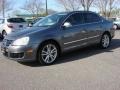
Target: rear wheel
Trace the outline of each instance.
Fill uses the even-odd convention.
[[[38,62],[39,60],[40,64],[45,65],[49,65],[53,64],[56,60],[59,54],[59,49],[57,45],[53,42],[47,42],[43,44],[40,48],[38,52]]]
[[[101,48],[105,49],[109,47],[110,46],[111,38],[109,34],[105,33],[106,34],[102,34],[104,35],[102,36],[100,44]]]

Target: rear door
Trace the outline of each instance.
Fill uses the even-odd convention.
[[[67,20],[63,23],[67,22],[71,23],[72,26],[67,28],[63,30],[61,30],[63,34],[62,41],[63,39],[64,48],[66,49],[70,49],[74,48],[79,47],[86,44],[86,40],[85,39],[87,36],[86,32],[83,27],[84,21],[82,13],[75,13],[71,15],[66,19]]]
[[[103,30],[102,26],[102,22],[103,22],[100,16],[94,13],[90,12],[88,13],[83,13],[84,19],[85,20],[84,29],[87,33],[87,42],[90,43],[95,43],[100,41],[98,40],[100,37],[102,30],[103,32],[102,28]]]

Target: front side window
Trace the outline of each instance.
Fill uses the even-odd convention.
[[[72,25],[77,25],[85,23],[84,22],[83,17],[81,13],[76,13],[72,15],[64,22],[68,22]]]
[[[101,21],[101,19],[97,14],[91,13],[83,13],[84,18],[85,22],[86,23],[90,23],[97,22]]]
[[[42,19],[33,25],[33,27],[36,26],[40,27],[47,26],[52,26],[58,23],[60,19],[67,15],[67,13],[60,13],[58,14],[50,15]]]

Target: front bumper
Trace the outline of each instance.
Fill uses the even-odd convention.
[[[13,60],[22,62],[35,61],[36,59],[37,49],[37,45],[33,44],[35,45],[27,46],[7,46],[9,47],[2,45],[1,46],[1,51],[4,56],[8,58]]]

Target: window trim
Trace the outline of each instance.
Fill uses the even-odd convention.
[[[76,13],[72,13],[66,17],[64,21],[62,22],[61,26],[62,28],[62,26],[68,18],[74,14],[81,13],[79,12],[74,12]],[[73,25],[71,26],[75,26],[77,25]],[[79,24],[78,23],[78,25],[79,25]]]
[[[103,22],[103,20],[98,14],[98,17],[102,19],[101,20],[97,22],[85,23],[84,24],[72,25],[72,27],[82,25],[92,24],[97,23]],[[74,12],[75,13],[72,13],[66,17],[66,18],[62,23],[60,27],[61,29],[63,25],[68,18],[74,14],[79,13],[81,12]],[[89,13],[92,13],[97,15],[96,13],[90,12]],[[82,12],[82,13],[86,13],[88,12]]]

